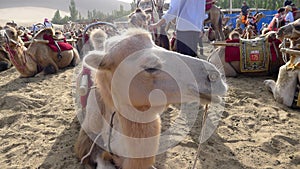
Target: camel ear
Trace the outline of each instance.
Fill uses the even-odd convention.
[[[88,67],[95,70],[100,69],[110,69],[111,64],[112,66],[111,59],[107,57],[103,51],[91,51],[84,57],[83,62],[83,64]]]

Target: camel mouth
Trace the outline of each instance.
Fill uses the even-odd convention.
[[[223,97],[226,93],[226,89],[225,91],[217,91],[213,92],[207,91],[198,91],[200,90],[195,87],[191,86],[189,86],[189,91],[195,96],[200,98],[200,102],[203,103],[201,102],[210,103],[218,103],[222,102],[222,95]]]
[[[201,102],[205,101],[203,102],[214,103],[218,103],[222,102],[222,100],[221,96],[215,95],[204,94],[200,94],[200,100]]]

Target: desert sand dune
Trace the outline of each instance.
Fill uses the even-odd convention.
[[[56,11],[55,9],[36,7],[16,7],[14,8],[8,8],[0,9],[0,25],[5,25],[6,22],[9,22],[13,20],[15,22],[19,25],[28,26],[32,26],[32,25],[40,22],[43,23],[44,19],[45,18],[52,19]],[[60,11],[60,15],[63,17],[67,15],[68,17],[69,15],[69,13],[64,11]]]

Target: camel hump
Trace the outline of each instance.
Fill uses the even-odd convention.
[[[49,35],[47,36],[51,35],[49,36],[54,36],[54,30],[51,28],[45,28],[43,29],[42,29],[35,35],[33,39],[43,39],[44,35]]]

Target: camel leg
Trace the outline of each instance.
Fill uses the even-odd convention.
[[[7,62],[0,62],[0,71],[2,71],[6,70],[11,67],[11,64]]]
[[[270,92],[272,92],[273,95],[275,91],[275,86],[276,84],[274,80],[266,80],[263,82],[264,84]]]
[[[51,60],[51,64],[50,62],[46,67],[45,66],[42,72],[44,74],[53,74],[57,73],[59,69],[57,65]]]
[[[78,52],[74,47],[73,49],[73,58],[70,64],[70,66],[74,67],[79,64],[80,60],[80,57]]]

